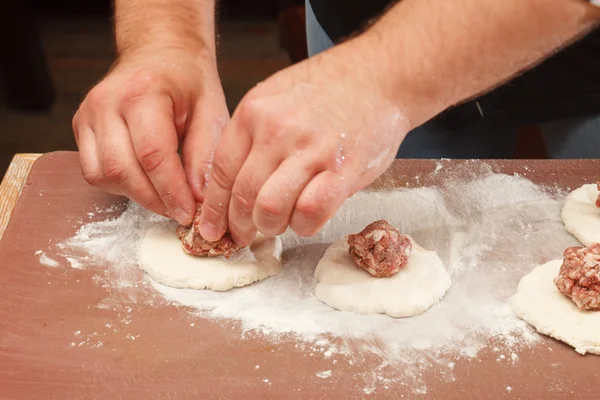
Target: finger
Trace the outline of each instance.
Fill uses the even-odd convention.
[[[253,221],[255,226],[259,231],[268,236],[278,235],[284,232],[287,228],[290,222],[294,208],[299,196],[311,180],[319,171],[316,164],[310,160],[304,160],[298,157],[287,157],[279,166],[262,187],[257,197],[253,213]]]
[[[253,212],[255,207],[256,199],[262,187],[279,165],[281,159],[269,157],[273,152],[267,149],[254,146],[252,149],[246,161],[242,167],[237,177],[232,190],[232,195],[228,212],[228,226],[234,240],[238,244],[242,246],[249,245],[254,239],[256,232],[256,228],[253,221]]]
[[[209,173],[217,143],[223,129],[227,121],[227,118],[216,118],[211,114],[206,115],[207,110],[199,110],[191,116],[191,121],[182,148],[183,164],[186,175],[187,181],[197,202],[204,202],[205,194]]]
[[[291,219],[290,227],[299,235],[304,236],[311,236],[317,233],[324,224],[332,217],[348,196],[348,192],[344,177],[335,171],[326,170],[318,174],[309,182],[300,195],[296,203]]]
[[[96,129],[97,145],[103,179],[102,185],[112,191],[118,191],[142,206],[158,214],[166,215],[167,208],[138,162],[126,124],[119,116],[107,116]]]
[[[92,129],[88,125],[74,124],[73,128],[76,136],[79,153],[80,165],[83,177],[88,184],[96,187],[100,187],[103,175],[101,171],[100,163],[98,155],[98,150],[96,144],[96,138]],[[112,192],[110,193],[119,194]]]
[[[203,238],[209,241],[215,241],[220,239],[226,231],[229,205],[233,186],[238,174],[250,151],[251,143],[251,136],[233,120],[226,127],[216,149],[211,169],[205,201],[202,208],[200,233]]]
[[[182,164],[177,152],[178,146],[178,139],[174,122],[172,102],[168,96],[152,96],[138,100],[124,112],[125,120],[129,130],[137,160],[168,210],[168,214],[181,224],[186,225],[191,223],[195,213],[196,204],[191,190],[187,183]]]
[[[80,130],[83,125],[80,121],[81,121],[81,109],[79,109],[74,115],[72,119],[72,128],[74,135],[75,140],[78,147],[79,149],[79,140]]]

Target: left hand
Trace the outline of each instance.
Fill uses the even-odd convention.
[[[257,230],[268,236],[283,233],[289,225],[297,234],[304,236],[314,235],[334,214],[348,197],[370,184],[389,167],[411,125],[393,99],[385,79],[377,70],[378,65],[367,45],[355,39],[277,73],[251,90],[242,100],[224,131],[216,149],[201,217],[201,235],[208,241],[219,240],[228,228],[237,243],[244,246],[252,242]]]

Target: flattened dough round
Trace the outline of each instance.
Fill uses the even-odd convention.
[[[316,297],[331,307],[341,310],[365,314],[383,313],[396,318],[414,316],[424,312],[443,297],[451,285],[450,277],[436,252],[423,249],[411,239],[413,248],[405,268],[395,275],[388,278],[377,278],[372,276],[367,272],[357,267],[349,254],[349,246],[346,237],[334,243],[328,248],[316,267],[315,274],[318,281],[315,291]]]
[[[517,316],[533,326],[539,332],[564,342],[575,348],[577,352],[581,354],[590,353],[600,355],[600,312],[582,311],[567,297],[561,294],[553,283],[554,278],[558,275],[563,260],[558,259],[539,266],[522,278],[518,286],[516,294],[510,300],[513,310]]]
[[[150,228],[141,242],[140,251],[140,266],[151,278],[160,283],[177,288],[206,289],[217,291],[225,291],[237,287],[241,287],[277,274],[282,268],[281,262],[282,244],[280,238],[266,238],[259,234],[250,247],[241,250],[229,259],[218,257],[213,258],[192,256],[184,252],[180,241],[175,232],[176,226],[171,225],[160,225]]]
[[[587,246],[600,241],[600,209],[596,207],[596,200],[598,196],[598,192],[596,184],[586,184],[570,193],[564,203],[561,214],[562,219],[568,232],[577,238],[582,243]]]

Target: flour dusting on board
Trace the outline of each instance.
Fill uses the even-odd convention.
[[[366,370],[362,376],[364,395],[399,384],[411,387],[415,395],[428,393],[422,372],[433,367],[444,381],[454,381],[453,369],[457,358],[475,358],[480,350],[492,342],[499,361],[518,363],[518,350],[536,341],[538,336],[513,314],[507,300],[514,292],[520,278],[537,265],[560,256],[564,248],[577,243],[565,230],[559,217],[562,195],[545,191],[524,178],[489,173],[469,181],[452,180],[439,188],[430,187],[379,192],[361,192],[346,201],[335,217],[313,238],[301,238],[288,231],[282,236],[284,268],[280,274],[244,288],[221,292],[175,289],[150,281],[136,268],[138,247],[145,231],[154,224],[166,223],[165,219],[150,214],[132,203],[119,218],[83,225],[76,235],[58,246],[74,268],[111,264],[110,270],[98,271],[98,283],[136,302],[140,291],[155,293],[169,301],[195,308],[199,318],[239,320],[242,324],[244,337],[259,336],[275,342],[288,340],[293,336],[299,350],[326,360],[331,367],[317,374],[315,378],[326,379],[336,374],[336,367],[342,362],[355,365],[373,358],[378,359],[378,368]],[[438,252],[452,278],[452,286],[443,300],[421,315],[403,320],[380,315],[363,315],[333,310],[314,297],[314,268],[329,244],[345,235],[362,230],[367,224],[382,218],[411,236],[424,247]],[[119,308],[119,297],[106,299],[102,306]]]
[[[40,264],[50,267],[56,267],[60,266],[60,263],[54,259],[44,252],[39,251],[35,253],[37,254],[35,255],[39,255],[39,260]]]

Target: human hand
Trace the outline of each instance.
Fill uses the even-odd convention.
[[[345,199],[374,181],[392,162],[399,146],[411,126],[391,94],[375,63],[366,62],[371,56],[368,46],[357,40],[353,40],[280,72],[251,90],[240,103],[217,146],[201,216],[201,234],[208,241],[218,240],[228,228],[237,244],[248,245],[253,239],[257,230],[266,235],[280,235],[289,226],[301,236],[314,235],[335,213]]]
[[[153,212],[171,217],[181,224],[191,224],[198,203],[203,200],[206,179],[220,133],[229,116],[214,60],[207,58],[196,58],[176,51],[136,54],[135,58],[121,59],[108,75],[89,92],[73,119],[73,129],[79,150],[82,172],[87,182],[114,194],[126,196]],[[182,159],[177,153],[180,143],[182,147]]]

